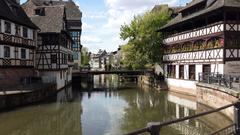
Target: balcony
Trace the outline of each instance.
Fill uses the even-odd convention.
[[[193,39],[200,38],[206,36],[208,36],[214,34],[220,33],[226,31],[240,31],[240,27],[238,27],[239,24],[235,21],[229,21],[224,24],[225,23],[221,21],[210,25],[195,29],[188,31],[184,31],[186,32],[179,33],[172,35],[164,40],[163,43],[168,45],[169,44],[174,44],[176,43],[189,41]]]
[[[25,39],[25,38],[12,35],[9,35],[4,33],[0,33],[0,42],[7,44],[17,44],[30,47],[36,47],[36,42],[34,40],[30,39]]]
[[[16,59],[4,58],[0,58],[0,67],[8,67],[13,66],[28,67],[33,67],[34,65],[32,60],[28,60]]]

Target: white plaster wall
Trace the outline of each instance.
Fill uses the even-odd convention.
[[[167,70],[167,66],[169,65],[165,64],[164,67],[164,74],[166,78],[168,73]]]
[[[18,48],[18,57],[20,60],[21,56],[21,48]]]
[[[33,39],[33,30],[28,28],[28,37],[29,39]]]
[[[30,59],[30,53],[29,49],[26,49],[26,59]]]
[[[15,30],[15,24],[13,23],[11,23],[11,34],[14,35],[15,35],[16,31]]]
[[[56,83],[57,87],[58,91],[59,90],[65,87],[65,82],[67,78],[66,77],[66,70],[64,70],[60,71],[41,71],[40,74],[42,76],[43,82],[47,83],[52,82]],[[61,77],[61,73],[62,72],[62,80]]]
[[[171,86],[181,88],[191,89],[196,90],[196,82],[194,81],[187,80],[183,80],[177,79],[167,78],[166,81],[169,86]]]
[[[235,75],[240,75],[240,61],[228,61],[230,62],[226,62],[226,64],[224,66],[223,71],[224,69],[224,74]]]
[[[175,72],[176,76],[177,80],[179,77],[179,65],[177,65],[175,66],[176,70],[176,74]]]
[[[15,58],[14,47],[11,47],[10,45],[10,58]]]
[[[4,32],[4,21],[2,20],[0,20],[1,25],[0,32]]]
[[[211,71],[212,73],[216,73],[223,74],[224,72],[224,64],[219,64],[215,63],[217,64],[211,64]]]
[[[202,73],[202,67],[204,67],[200,64],[196,65],[195,66],[196,70],[195,71],[196,76],[195,74],[196,77],[196,80],[200,79],[199,78],[199,73]]]
[[[184,65],[184,79],[189,79],[189,65]]]
[[[68,79],[67,77],[68,82],[71,82],[72,80],[72,67],[69,67],[68,70]]]

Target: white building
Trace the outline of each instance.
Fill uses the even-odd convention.
[[[208,74],[212,73],[219,74],[227,74],[240,75],[240,63],[239,42],[240,44],[239,35],[239,26],[240,2],[236,0],[194,0],[179,11],[179,14],[160,30],[169,36],[164,41],[164,53],[163,60],[165,65],[164,68],[165,74],[167,78],[166,80],[170,88],[175,89],[184,90],[194,94],[196,87],[196,82],[199,78],[199,73]]]
[[[32,23],[30,19],[26,15],[24,11],[19,4],[19,0],[1,0],[0,3],[0,87],[5,87],[3,86],[9,85],[14,86],[20,84],[22,79],[28,77],[34,77],[34,61],[36,46],[36,34],[38,27]]]
[[[57,6],[43,6],[35,10],[35,16],[31,16],[32,21],[38,26],[41,30],[38,35],[38,46],[36,54],[36,67],[39,71],[40,76],[42,76],[44,82],[52,82],[56,83],[58,90],[63,88],[70,83],[72,79],[73,57],[72,45],[73,41],[69,34],[69,33],[66,29],[66,19],[65,8],[62,4]]]

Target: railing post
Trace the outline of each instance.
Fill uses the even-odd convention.
[[[207,77],[208,84],[210,84],[210,74],[208,74]]]
[[[232,82],[231,75],[229,75],[229,87],[231,90],[232,86]]]
[[[235,128],[236,132],[236,134],[240,134],[240,101],[238,101],[234,106],[234,118],[236,126]]]
[[[161,123],[157,122],[150,122],[152,123],[148,123],[147,126],[149,130],[150,135],[160,135],[160,132],[161,126],[158,125]]]

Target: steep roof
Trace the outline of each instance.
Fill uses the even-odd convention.
[[[71,0],[66,1],[60,0],[32,0],[33,3],[37,6],[49,6],[60,5],[64,5],[66,9],[66,16],[67,18],[65,19],[70,20],[81,20],[82,16],[82,13],[77,5]]]
[[[49,6],[41,7],[45,9],[45,15],[43,16],[35,16],[31,17],[32,21],[40,28],[41,32],[53,32],[60,33],[64,28],[64,15],[65,11],[64,10],[64,6],[60,6],[62,5],[58,6]]]
[[[214,11],[223,7],[235,7],[240,8],[240,1],[238,0],[207,0],[193,0],[193,1],[181,10],[179,14],[166,25],[165,26],[161,28],[163,30],[170,27],[174,25],[176,25],[182,22],[184,22],[188,20],[192,19],[205,14],[210,12]],[[206,1],[206,5],[204,9],[194,13],[187,16],[183,17],[181,11],[186,10],[186,9],[191,7],[201,2],[203,2]]]
[[[17,4],[15,0],[0,0],[0,17],[7,20],[14,22],[18,24],[22,24],[21,25],[35,29],[38,29],[38,27],[34,24],[32,22],[28,17],[24,11],[18,3]]]
[[[180,12],[185,10],[198,4],[207,0],[193,0],[184,7],[180,10],[178,11]]]

